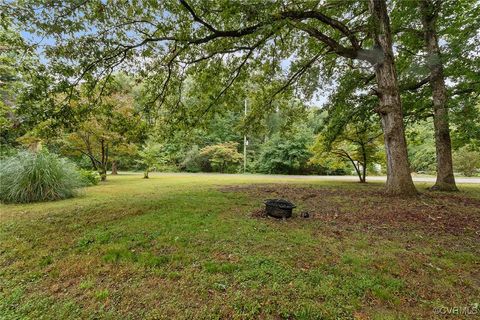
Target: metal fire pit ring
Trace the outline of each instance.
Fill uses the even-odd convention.
[[[292,203],[286,200],[282,199],[268,199],[264,202],[266,206],[266,212],[269,216],[281,219],[282,218],[290,218],[292,215],[292,211],[296,206]]]

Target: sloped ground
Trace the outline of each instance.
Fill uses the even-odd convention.
[[[457,306],[471,313],[480,295],[480,222],[480,185],[463,186],[461,194],[425,193],[418,198],[406,199],[383,197],[380,185],[325,181],[306,184],[290,179],[189,175],[159,175],[145,181],[138,175],[111,177],[107,183],[87,189],[83,197],[50,203],[0,206],[0,319],[194,319],[399,319],[472,318],[472,315],[442,315]],[[297,204],[296,217],[286,221],[264,217],[262,201],[267,198],[286,198]],[[304,219],[297,215],[307,210],[312,218]]]

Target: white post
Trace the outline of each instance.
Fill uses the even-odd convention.
[[[245,133],[244,135],[244,151],[243,149],[244,157],[244,173],[246,173],[246,164],[247,160],[246,156],[247,144],[247,138]],[[245,120],[247,116],[247,101],[245,98]]]

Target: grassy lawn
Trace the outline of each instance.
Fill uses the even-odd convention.
[[[466,307],[480,302],[480,185],[461,185],[462,191],[453,195],[426,192],[424,184],[417,184],[423,194],[415,199],[386,198],[380,192],[381,184],[360,185],[352,182],[324,182],[250,177],[157,175],[146,181],[139,175],[119,175],[98,186],[88,188],[79,198],[47,203],[0,206],[0,319],[7,319],[204,319],[389,319],[436,318],[434,307]],[[296,214],[307,210],[311,217],[307,219],[295,217],[285,222],[264,217],[259,211],[265,198],[284,197],[297,204]]]

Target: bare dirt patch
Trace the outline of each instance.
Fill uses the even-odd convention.
[[[241,192],[259,200],[259,208],[250,213],[251,217],[261,218],[266,216],[263,210],[263,200],[270,198],[284,198],[298,205],[293,219],[312,220],[320,220],[346,226],[360,226],[370,229],[385,228],[392,227],[398,229],[422,229],[426,231],[435,233],[442,232],[458,235],[472,235],[480,238],[480,199],[470,198],[460,193],[450,194],[430,192],[423,193],[416,197],[401,198],[386,196],[377,186],[363,186],[357,189],[310,186],[301,186],[278,184],[270,185],[254,185],[232,186],[220,188],[224,192]],[[302,218],[302,213],[308,212],[308,219]]]

